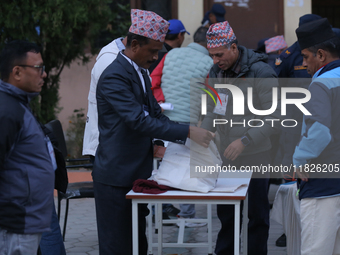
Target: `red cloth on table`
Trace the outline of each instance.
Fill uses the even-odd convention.
[[[164,185],[159,185],[156,181],[150,180],[138,179],[134,181],[132,190],[137,193],[157,194],[165,193],[166,191],[171,190],[175,190],[174,188]]]

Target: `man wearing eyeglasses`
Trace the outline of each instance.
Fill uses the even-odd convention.
[[[41,76],[44,75],[45,70],[45,66],[43,65],[19,65],[17,66],[23,67],[27,67],[36,68],[42,71],[39,72],[41,72]]]
[[[42,130],[40,125],[31,112],[29,105],[30,100],[39,94],[43,85],[46,75],[38,45],[24,41],[15,41],[6,44],[0,55],[0,117],[1,121],[0,132],[0,254],[16,254],[35,255],[43,232],[49,231],[52,217],[54,177],[56,166],[52,144]]]

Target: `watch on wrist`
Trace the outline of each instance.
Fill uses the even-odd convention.
[[[248,146],[249,146],[251,141],[250,140],[246,135],[242,137],[241,140],[242,144],[247,147]]]

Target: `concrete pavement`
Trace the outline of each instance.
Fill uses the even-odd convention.
[[[78,199],[70,200],[67,228],[65,241],[65,245],[68,255],[99,255],[98,242],[94,199],[88,198],[84,198],[82,199]],[[286,255],[286,248],[275,247],[275,240],[282,234],[282,227],[274,221],[271,221],[268,244],[268,255]],[[201,227],[199,228],[186,228],[185,233],[185,241],[192,242],[207,242],[207,227]],[[206,248],[163,248],[162,255],[173,255],[177,254],[186,255],[199,255],[208,254]],[[163,226],[163,237],[166,242],[173,242],[177,240],[178,228],[177,226]],[[213,243],[215,243],[220,224],[216,214],[216,206],[213,206]],[[206,217],[206,205],[196,205],[196,216],[202,218]],[[273,200],[277,189],[277,185],[271,185],[269,196],[270,200]],[[63,226],[65,205],[65,201],[62,201],[61,216],[61,220],[60,225]],[[153,251],[154,255],[158,255],[156,247]],[[154,234],[154,243],[156,240],[156,234]],[[179,207],[176,203],[175,207]]]

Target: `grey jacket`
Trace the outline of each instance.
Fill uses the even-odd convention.
[[[280,119],[280,93],[278,88],[278,102],[276,110],[272,114],[265,116],[254,115],[249,109],[247,105],[247,100],[248,94],[247,90],[249,87],[253,88],[253,105],[256,110],[266,110],[271,108],[273,103],[272,96],[272,88],[279,87],[276,73],[265,61],[268,56],[253,51],[242,46],[237,46],[241,54],[240,64],[241,68],[237,78],[232,78],[228,80],[210,78],[217,78],[218,74],[221,70],[216,64],[212,67],[209,74],[211,86],[217,83],[224,84],[230,84],[235,85],[242,90],[245,102],[244,115],[233,115],[233,98],[231,92],[226,89],[217,89],[217,93],[224,93],[228,95],[227,110],[225,116],[218,115],[213,113],[215,105],[212,99],[208,97],[207,115],[205,117],[201,126],[202,127],[211,131],[218,131],[221,137],[220,147],[222,153],[230,143],[240,138],[246,134],[251,138],[251,144],[247,146],[241,155],[249,155],[269,150],[271,147],[270,136],[278,132],[279,121],[264,121],[267,119]],[[222,125],[217,125],[213,127],[213,119],[225,119],[229,123]],[[230,125],[231,120],[234,123],[245,123],[245,125],[241,124]],[[248,125],[248,120],[263,120],[263,122],[251,121]]]

